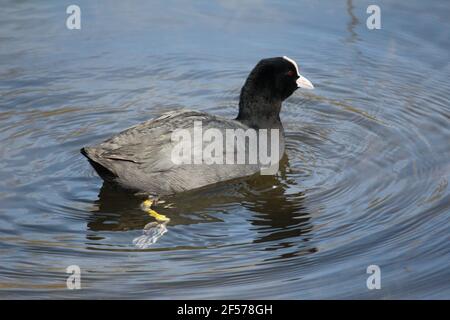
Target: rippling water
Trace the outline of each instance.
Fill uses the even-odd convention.
[[[449,234],[450,192],[450,115],[449,98],[450,6],[448,1],[376,1],[381,8],[382,30],[367,30],[366,25],[368,1],[222,1],[151,3],[144,1],[76,1],[82,11],[82,30],[66,30],[66,2],[3,1],[0,20],[0,297],[109,298],[450,298]],[[132,242],[153,219],[139,208],[140,199],[102,183],[78,150],[168,110],[184,107],[235,117],[239,91],[250,69],[260,58],[287,55],[297,60],[303,73],[316,85],[315,91],[298,91],[284,104],[281,116],[287,132],[287,156],[278,175],[244,179],[169,198],[157,209],[171,218],[166,233],[148,249],[137,249]],[[66,290],[66,267],[80,265],[82,290]],[[381,290],[368,290],[366,267],[373,264],[381,267]]]

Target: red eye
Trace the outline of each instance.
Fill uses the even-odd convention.
[[[294,74],[295,73],[291,70],[290,69],[287,73],[288,76],[293,76]]]

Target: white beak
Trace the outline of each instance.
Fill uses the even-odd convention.
[[[296,81],[298,88],[310,89],[314,89],[314,87],[312,83],[307,79],[304,77],[300,75],[299,74],[299,78]]]

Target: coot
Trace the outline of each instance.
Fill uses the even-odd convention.
[[[158,197],[193,189],[231,179],[252,175],[261,170],[263,164],[248,161],[250,149],[248,138],[233,148],[219,147],[212,153],[225,159],[230,156],[235,159],[236,154],[244,148],[246,150],[244,162],[227,163],[216,161],[178,161],[174,157],[174,149],[180,146],[181,139],[174,140],[174,132],[193,133],[195,138],[194,127],[200,124],[203,133],[213,128],[216,140],[221,133],[225,138],[227,130],[235,130],[245,132],[250,129],[257,133],[268,132],[267,137],[271,137],[272,130],[278,130],[277,152],[278,160],[284,154],[284,131],[279,115],[282,103],[287,98],[298,88],[314,89],[312,83],[299,74],[298,66],[294,60],[285,56],[260,60],[250,73],[240,93],[239,112],[235,119],[230,119],[192,110],[180,110],[168,112],[157,118],[139,124],[124,131],[97,145],[82,148],[81,152],[89,161],[99,175],[105,180],[114,182],[125,188],[134,190]],[[195,142],[187,144],[188,156],[195,158],[196,149],[205,150],[209,145]]]

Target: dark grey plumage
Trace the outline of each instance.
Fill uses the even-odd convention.
[[[196,111],[182,110],[168,112],[155,119],[147,121],[130,128],[95,146],[82,148],[80,152],[87,157],[97,172],[104,180],[113,181],[123,187],[159,196],[176,193],[201,187],[222,181],[251,175],[256,173],[262,168],[257,164],[175,164],[171,159],[173,148],[177,142],[172,141],[171,136],[173,131],[179,129],[185,129],[191,132],[195,121],[202,121],[203,132],[210,128],[215,128],[224,133],[226,129],[280,129],[280,159],[284,152],[284,131],[279,116],[282,101],[291,95],[297,88],[298,81],[301,77],[298,73],[296,64],[285,58],[262,59],[251,72],[241,91],[238,117],[233,120]],[[225,159],[227,150],[224,146],[223,151]],[[294,77],[291,71],[295,71]],[[236,149],[230,151],[236,153]]]
[[[157,195],[163,195],[181,192],[221,181],[253,174],[259,170],[259,166],[241,165],[222,165],[216,164],[208,165],[188,164],[176,165],[171,160],[172,151],[176,143],[171,140],[171,134],[176,129],[185,129],[191,132],[195,121],[202,121],[204,130],[210,128],[233,129],[240,128],[245,129],[249,128],[235,120],[228,119],[190,110],[178,110],[163,114],[159,118],[142,123],[119,134],[94,147],[87,147],[83,149],[84,154],[97,165],[101,166],[97,172],[106,180],[112,180],[127,188],[148,192]]]

